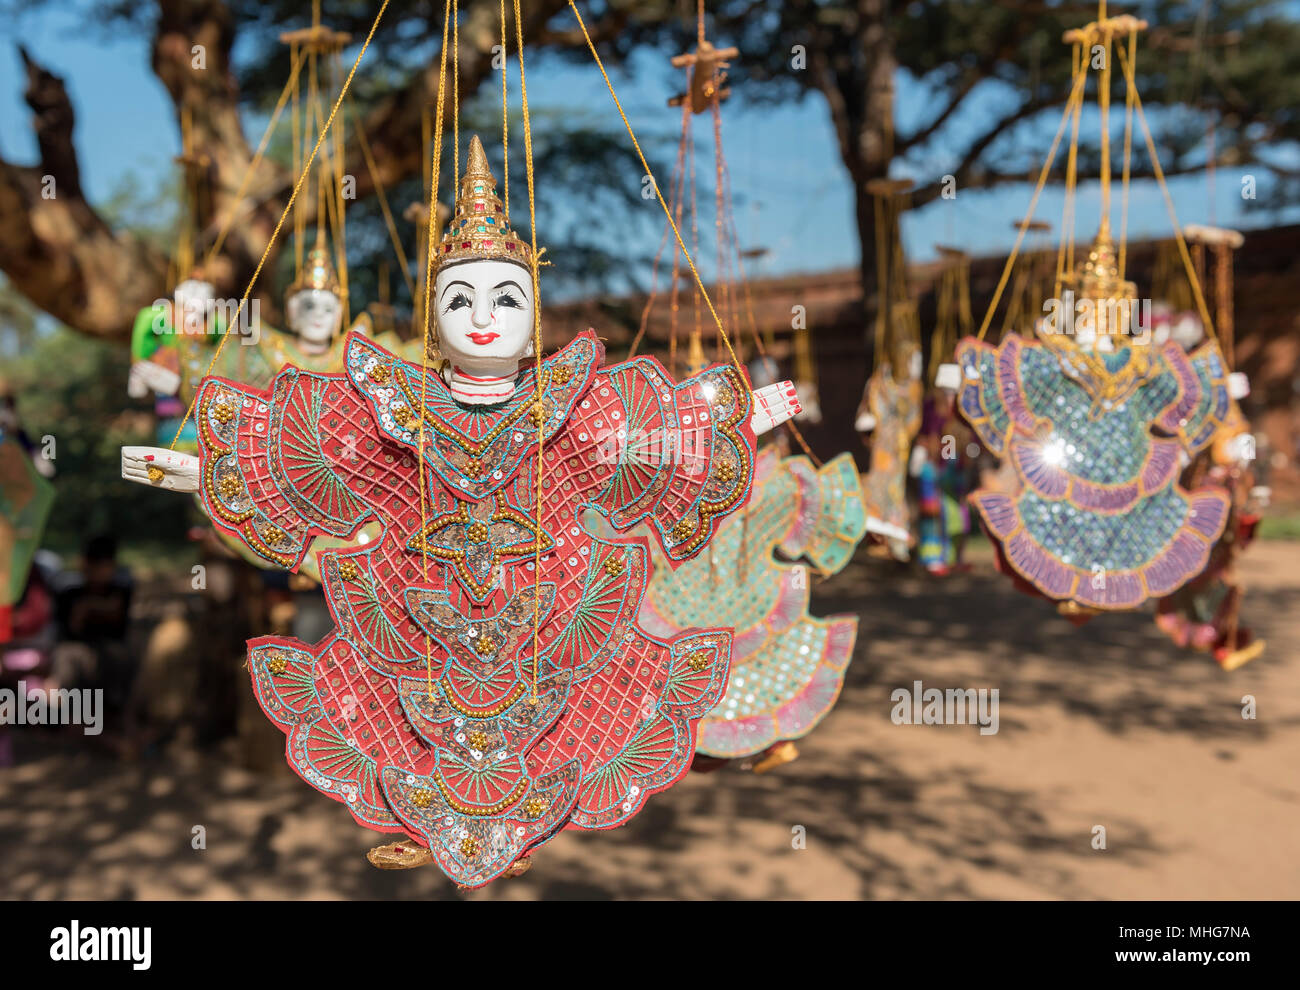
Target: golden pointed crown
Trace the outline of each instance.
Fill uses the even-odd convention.
[[[1108,225],[1103,224],[1089,251],[1087,258],[1082,263],[1079,277],[1080,293],[1081,297],[1097,300],[1120,299],[1136,299],[1136,284],[1123,279],[1120,273],[1115,246],[1109,235]]]
[[[470,260],[489,260],[511,261],[528,269],[531,264],[531,248],[509,226],[509,219],[496,192],[496,180],[490,168],[480,139],[475,135],[471,138],[466,169],[460,183],[453,216],[439,245],[434,267],[435,271],[453,263]]]
[[[311,289],[319,289],[328,291],[338,295],[340,291],[340,285],[329,252],[326,247],[322,229],[318,226],[316,243],[307,256],[301,273],[286,290],[286,299],[301,291]]]
[[[1124,279],[1120,271],[1116,249],[1110,236],[1108,223],[1103,222],[1086,259],[1082,262],[1078,275],[1079,297],[1101,302],[1114,301],[1130,303],[1137,301],[1136,283]],[[1130,331],[1131,314],[1126,305],[1118,308],[1102,307],[1097,308],[1096,331],[1098,335],[1122,335]],[[1112,325],[1111,314],[1116,317]]]

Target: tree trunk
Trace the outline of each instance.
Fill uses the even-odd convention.
[[[169,255],[130,232],[114,231],[84,198],[73,139],[74,112],[62,80],[23,55],[28,69],[27,101],[32,110],[41,159],[36,166],[18,166],[0,159],[0,267],[19,293],[66,325],[94,336],[127,340],[136,312],[168,292]],[[262,160],[238,201],[234,198],[252,163],[252,150],[241,125],[238,86],[229,62],[236,28],[225,0],[157,0],[159,15],[152,51],[152,68],[171,96],[178,119],[191,122],[192,153],[204,160],[194,258],[201,262],[223,225],[230,226],[220,255],[205,273],[222,297],[240,297],[252,276],[297,179],[277,164]],[[353,177],[358,200],[374,194],[377,178],[387,190],[420,170],[423,162],[421,107],[437,104],[438,82],[437,60],[385,99],[362,121],[377,167],[372,176],[357,142],[349,140],[344,173]],[[459,94],[462,104],[496,75],[491,50],[500,40],[497,8],[482,4],[467,10],[460,25]],[[522,5],[524,37],[533,37],[566,5],[564,0],[536,0]],[[270,319],[277,316],[270,275],[291,231],[287,221],[263,270],[256,290]],[[318,197],[300,194],[308,226],[314,224]],[[451,111],[447,103],[444,160],[451,152]],[[123,139],[146,144],[149,134],[123,135]],[[511,71],[512,90],[518,102],[518,67]]]
[[[860,246],[861,337],[816,338],[823,420],[821,427],[807,430],[810,441],[822,449],[865,450],[853,427],[856,410],[874,359],[874,323],[878,297],[875,207],[868,183],[887,176],[893,153],[894,76],[898,64],[887,25],[885,0],[867,0],[859,7],[853,28],[860,57],[834,62],[814,52],[809,57],[818,76],[818,88],[827,99],[843,162],[849,173],[855,198],[854,211]]]

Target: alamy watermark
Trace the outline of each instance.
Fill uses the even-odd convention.
[[[1093,337],[1099,333],[1120,334],[1132,337],[1137,344],[1151,343],[1153,326],[1153,302],[1149,299],[1109,299],[1077,298],[1072,290],[1066,289],[1060,298],[1048,298],[1043,303],[1043,317],[1038,327],[1041,334]]]
[[[0,689],[0,725],[83,725],[83,734],[89,736],[100,735],[103,727],[103,691],[99,689],[64,689],[44,690],[33,688],[29,690],[25,681],[19,680],[16,690],[9,688]]]
[[[151,328],[155,336],[207,336],[218,332],[240,336],[242,345],[257,345],[261,334],[260,299],[251,299],[241,307],[239,298],[198,300],[183,306],[183,315],[178,319],[168,319],[170,300],[158,299],[154,304],[155,314]]]
[[[890,719],[897,725],[949,725],[978,724],[980,735],[997,734],[999,727],[999,689],[923,688],[922,681],[916,680],[911,689],[902,686],[891,691],[891,700],[894,704]]]

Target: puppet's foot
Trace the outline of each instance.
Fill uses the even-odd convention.
[[[500,875],[505,878],[513,878],[522,876],[530,870],[532,863],[530,856],[525,856],[516,861]]]
[[[1101,614],[1102,610],[1077,603],[1071,600],[1057,602],[1058,613],[1076,625],[1081,625],[1097,615]]]
[[[432,861],[433,855],[429,849],[410,842],[396,842],[390,844],[373,848],[367,854],[367,859],[374,866],[380,869],[389,870],[409,869],[424,865]]]
[[[794,761],[798,756],[798,751],[793,742],[786,741],[774,745],[765,752],[762,758],[753,768],[755,773],[765,773],[780,766]]]
[[[1254,640],[1245,646],[1232,651],[1221,649],[1215,650],[1215,658],[1224,671],[1233,671],[1259,656],[1264,650],[1266,644],[1265,640]]]

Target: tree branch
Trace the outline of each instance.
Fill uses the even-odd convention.
[[[34,114],[33,124],[42,160],[34,167],[21,167],[0,159],[0,266],[17,290],[41,308],[69,326],[97,336],[117,336],[128,330],[136,311],[156,298],[167,271],[167,259],[136,236],[116,234],[86,201],[80,185],[79,168],[72,137],[75,115],[62,80],[35,62],[28,52],[21,52],[28,79],[25,97]]]

